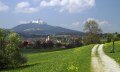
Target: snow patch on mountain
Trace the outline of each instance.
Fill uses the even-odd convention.
[[[47,23],[41,20],[34,20],[32,21],[31,22],[31,23],[38,24],[45,24]]]

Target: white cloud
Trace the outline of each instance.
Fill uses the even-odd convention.
[[[51,6],[55,6],[59,5],[61,1],[59,0],[50,0],[49,2],[45,1],[43,1],[39,4],[44,7]]]
[[[6,11],[10,8],[9,7],[0,1],[0,12],[2,11]]]
[[[16,5],[15,11],[19,13],[31,13],[38,12],[40,10],[38,8],[32,7],[31,7],[29,2],[25,1],[26,2],[21,2]]]
[[[43,0],[42,2],[41,0],[40,6],[43,7],[55,7],[59,8],[59,10],[60,12],[67,11],[71,13],[81,12],[82,11],[89,8],[93,7],[95,4],[95,0],[51,0],[47,1]]]
[[[105,25],[110,23],[109,22],[104,20],[103,21],[99,21],[97,22],[101,25]]]
[[[85,22],[90,20],[94,20],[100,25],[104,25],[109,24],[109,22],[105,20],[101,20],[93,18],[88,18],[87,20],[82,23],[86,23]]]
[[[75,22],[70,25],[72,26],[80,26],[80,22]]]

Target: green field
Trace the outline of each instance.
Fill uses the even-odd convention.
[[[105,53],[109,56],[113,58],[119,63],[120,63],[120,41],[116,41],[115,44],[115,53],[110,53],[112,46],[112,42],[110,43],[105,44],[104,49]]]
[[[58,50],[52,51],[42,52],[38,50],[27,50],[26,49],[25,54],[28,60],[27,64],[25,64],[25,65],[18,68],[12,69],[3,70],[0,72],[90,72],[91,68],[90,70],[91,54],[91,48],[94,46],[92,45],[88,45],[90,46],[86,46],[75,48],[70,49]]]

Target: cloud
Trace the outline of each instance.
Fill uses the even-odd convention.
[[[73,26],[77,26],[75,27],[79,26],[78,27],[80,26],[80,22],[74,22],[70,25]]]
[[[42,2],[41,0],[40,6],[43,7],[57,7],[58,8],[60,12],[67,11],[70,13],[73,13],[80,12],[89,8],[93,7],[95,4],[95,0],[48,0],[50,1],[43,0]]]
[[[32,7],[31,7],[29,2],[25,1],[26,2],[21,2],[16,5],[15,12],[20,13],[31,13],[38,12],[40,10],[38,8]]]
[[[9,10],[9,7],[0,1],[0,12]]]
[[[105,25],[110,23],[109,22],[104,20],[103,21],[99,21],[97,22],[101,25]]]
[[[100,25],[104,25],[109,24],[109,22],[105,20],[101,20],[93,18],[88,18],[87,20],[82,23],[86,23],[85,22],[90,20],[94,20]]]

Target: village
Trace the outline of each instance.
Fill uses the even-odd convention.
[[[83,46],[82,39],[82,37],[78,35],[58,35],[54,36],[56,35],[50,35],[52,36],[46,35],[48,36],[33,38],[29,38],[25,39],[25,37],[22,42],[22,46],[25,48],[69,48]]]

